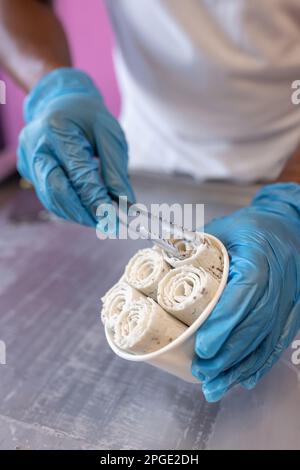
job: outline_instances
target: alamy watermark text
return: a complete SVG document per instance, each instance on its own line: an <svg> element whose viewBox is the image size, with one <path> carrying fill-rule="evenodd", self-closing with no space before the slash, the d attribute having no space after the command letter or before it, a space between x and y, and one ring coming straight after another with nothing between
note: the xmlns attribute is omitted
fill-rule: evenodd
<svg viewBox="0 0 300 470"><path fill-rule="evenodd" d="M6 345L4 341L0 340L0 365L6 365Z"/></svg>
<svg viewBox="0 0 300 470"><path fill-rule="evenodd" d="M204 204L180 204L176 203L170 204L165 203L157 204L150 204L148 208L145 204L128 204L126 196L120 196L116 206L108 203L99 205L97 212L97 238L102 239L108 238L129 239L149 238L152 240L175 238L182 238L182 229L193 231L198 230L203 232L204 220Z"/></svg>
<svg viewBox="0 0 300 470"><path fill-rule="evenodd" d="M292 354L291 359L292 363L297 366L300 365L300 340L297 340L293 341L291 346L294 351Z"/></svg>
<svg viewBox="0 0 300 470"><path fill-rule="evenodd" d="M2 80L0 80L0 105L5 105L6 103L6 85L4 81Z"/></svg>

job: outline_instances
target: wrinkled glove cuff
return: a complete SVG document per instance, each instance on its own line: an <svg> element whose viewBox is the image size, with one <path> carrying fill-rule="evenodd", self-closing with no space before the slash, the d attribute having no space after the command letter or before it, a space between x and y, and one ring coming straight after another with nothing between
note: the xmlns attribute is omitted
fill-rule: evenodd
<svg viewBox="0 0 300 470"><path fill-rule="evenodd" d="M251 205L258 208L260 207L269 212L279 213L295 219L299 222L300 214L300 185L296 183L274 183L263 187L256 195L253 200Z"/></svg>
<svg viewBox="0 0 300 470"><path fill-rule="evenodd" d="M32 90L26 98L24 104L24 118L26 123L30 122L37 114L43 111L49 102L60 96L75 93L87 94L102 100L101 96L98 89L90 77L83 71L73 68L59 68L45 75Z"/></svg>

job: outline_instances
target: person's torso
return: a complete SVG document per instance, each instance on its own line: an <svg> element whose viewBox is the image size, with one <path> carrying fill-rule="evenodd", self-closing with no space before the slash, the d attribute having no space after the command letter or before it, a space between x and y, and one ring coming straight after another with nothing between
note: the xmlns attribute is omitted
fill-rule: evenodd
<svg viewBox="0 0 300 470"><path fill-rule="evenodd" d="M106 0L117 38L116 66L123 98L122 121L129 140L132 166L143 168L185 172L201 178L234 178L241 179L274 178L300 138L300 109L291 103L291 83L300 76L300 4L298 0Z"/></svg>

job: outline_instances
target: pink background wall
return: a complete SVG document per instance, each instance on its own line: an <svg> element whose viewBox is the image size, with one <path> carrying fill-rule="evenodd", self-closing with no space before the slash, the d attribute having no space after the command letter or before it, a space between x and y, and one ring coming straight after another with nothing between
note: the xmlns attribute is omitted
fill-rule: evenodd
<svg viewBox="0 0 300 470"><path fill-rule="evenodd" d="M117 116L119 112L120 100L113 68L112 55L113 39L111 29L106 12L103 0L56 0L57 7L57 11L63 22L70 41L75 66L80 68L88 72L99 86L109 108Z"/></svg>
<svg viewBox="0 0 300 470"><path fill-rule="evenodd" d="M103 0L55 0L56 10L64 25L69 39L75 66L84 70L90 74L99 87L111 112L117 116L120 108L120 99L113 68L112 57L113 38ZM6 154L9 153L10 166L14 165L14 153L17 143L18 135L23 126L22 113L22 105L24 94L7 76L1 74L2 79L5 79L7 86L7 104L1 107L1 120L4 131L7 148ZM0 159L0 179L4 166L4 159ZM7 157L5 167L7 169Z"/></svg>

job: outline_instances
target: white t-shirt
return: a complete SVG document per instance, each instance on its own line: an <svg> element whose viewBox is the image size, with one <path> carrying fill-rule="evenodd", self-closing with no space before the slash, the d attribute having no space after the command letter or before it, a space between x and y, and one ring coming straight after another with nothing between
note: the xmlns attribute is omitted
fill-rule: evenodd
<svg viewBox="0 0 300 470"><path fill-rule="evenodd" d="M190 174L201 179L231 179L249 181L260 179L272 179L277 176L300 140L300 106L291 104L292 81L300 78L300 0L106 0L111 19L116 33L117 45L115 57L117 73L122 95L122 110L121 121L129 143L131 168L163 172L177 172Z"/></svg>

